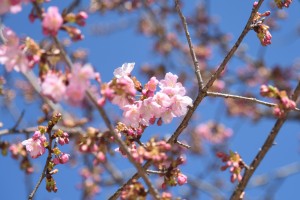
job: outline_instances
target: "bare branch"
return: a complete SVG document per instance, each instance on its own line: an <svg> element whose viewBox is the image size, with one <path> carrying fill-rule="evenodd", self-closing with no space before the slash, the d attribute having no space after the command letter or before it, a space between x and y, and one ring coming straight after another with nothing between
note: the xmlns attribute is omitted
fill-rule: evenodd
<svg viewBox="0 0 300 200"><path fill-rule="evenodd" d="M246 169L242 179L237 186L231 197L231 200L237 200L241 199L241 195L243 194L246 187L255 170L256 170L260 163L264 158L268 151L270 150L274 143L276 137L285 121L286 121L289 110L285 110L285 115L281 118L277 120L270 133L262 147L252 162L249 168L250 169ZM291 98L295 103L300 93L300 80Z"/></svg>
<svg viewBox="0 0 300 200"><path fill-rule="evenodd" d="M187 23L185 18L182 12L181 11L180 7L179 0L175 0L175 7L177 11L179 16L180 16L181 20L185 33L187 41L189 46L190 52L194 65L195 73L198 81L199 89L200 90L202 90L203 86L203 81L200 68L199 66L199 62L198 61L193 47L190 35L188 29Z"/></svg>
<svg viewBox="0 0 300 200"><path fill-rule="evenodd" d="M270 107L274 107L278 104L272 103L271 103L260 100L257 99L252 97L248 97L236 95L222 93L216 92L207 92L207 96L216 97L222 97L226 98L237 99L247 101L252 103L256 103L264 105ZM295 110L299 112L300 110L299 108L295 108Z"/></svg>

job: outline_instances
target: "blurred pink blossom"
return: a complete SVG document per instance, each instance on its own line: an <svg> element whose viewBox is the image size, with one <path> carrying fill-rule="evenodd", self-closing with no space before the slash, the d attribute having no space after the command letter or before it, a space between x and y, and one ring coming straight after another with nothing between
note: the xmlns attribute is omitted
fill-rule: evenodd
<svg viewBox="0 0 300 200"><path fill-rule="evenodd" d="M42 22L43 32L46 36L47 35L55 36L62 25L63 23L63 19L61 15L58 10L58 8L54 6L50 6L47 10L47 11L43 16L43 20Z"/></svg>
<svg viewBox="0 0 300 200"><path fill-rule="evenodd" d="M46 138L42 133L41 135L40 131L36 131L32 137L33 138L28 139L23 141L22 144L26 146L26 150L31 154L29 155L33 158L36 158L44 154L45 152L45 146Z"/></svg>
<svg viewBox="0 0 300 200"><path fill-rule="evenodd" d="M57 74L50 71L49 71L44 78L44 80L41 85L42 94L46 96L55 102L57 102L63 99L64 96L66 91L66 86L64 82L63 81L63 77Z"/></svg>

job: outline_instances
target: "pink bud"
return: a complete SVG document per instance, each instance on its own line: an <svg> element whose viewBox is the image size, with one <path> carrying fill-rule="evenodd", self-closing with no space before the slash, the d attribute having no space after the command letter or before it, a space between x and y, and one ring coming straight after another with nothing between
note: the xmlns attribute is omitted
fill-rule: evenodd
<svg viewBox="0 0 300 200"><path fill-rule="evenodd" d="M64 164L68 162L69 160L69 156L71 155L67 154L64 154L64 152L62 156L61 156L59 160L61 164Z"/></svg>
<svg viewBox="0 0 300 200"><path fill-rule="evenodd" d="M179 173L177 179L177 181L179 185L183 185L183 184L187 183L187 176L183 175L185 174Z"/></svg>

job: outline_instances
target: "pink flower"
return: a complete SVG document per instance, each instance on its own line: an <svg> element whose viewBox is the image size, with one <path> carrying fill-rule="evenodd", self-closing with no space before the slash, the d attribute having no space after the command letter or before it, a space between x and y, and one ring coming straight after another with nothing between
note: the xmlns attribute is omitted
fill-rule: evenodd
<svg viewBox="0 0 300 200"><path fill-rule="evenodd" d="M134 67L135 63L124 63L122 66L116 69L115 69L113 73L116 78L120 78L125 76L129 76Z"/></svg>
<svg viewBox="0 0 300 200"><path fill-rule="evenodd" d="M68 133L64 132L61 137L58 138L58 143L61 145L68 144L69 142L69 137Z"/></svg>
<svg viewBox="0 0 300 200"><path fill-rule="evenodd" d="M42 94L46 96L55 102L62 100L63 96L64 97L66 90L66 86L63 81L63 78L54 73L50 71L50 72L47 73L41 85L42 93Z"/></svg>
<svg viewBox="0 0 300 200"><path fill-rule="evenodd" d="M44 146L46 141L46 137L43 135L38 131L36 131L32 137L33 138L28 139L23 141L22 144L26 146L26 150L30 153L30 155L32 158L36 158L44 154L45 152L45 146Z"/></svg>
<svg viewBox="0 0 300 200"><path fill-rule="evenodd" d="M8 12L15 13L13 14L20 12L22 9L21 5L22 1L23 0L1 0L0 3L0 15L4 14Z"/></svg>
<svg viewBox="0 0 300 200"><path fill-rule="evenodd" d="M161 92L162 92L170 96L171 97L176 94L181 95L185 95L186 91L185 89L180 82L177 82L178 76L173 74L169 72L165 75L165 77L164 79L160 81L159 86L161 88Z"/></svg>
<svg viewBox="0 0 300 200"><path fill-rule="evenodd" d="M3 64L8 72L12 71L13 69L16 71L26 72L27 71L29 66L29 62L26 56L22 50L18 47L12 46L13 47L7 46L9 47L1 46L0 49L0 63Z"/></svg>
<svg viewBox="0 0 300 200"><path fill-rule="evenodd" d="M222 143L227 139L232 136L232 130L223 126L224 125L213 122L208 122L204 124L199 124L195 129L195 133L201 137L199 138L206 140L211 143L216 144L220 144Z"/></svg>
<svg viewBox="0 0 300 200"><path fill-rule="evenodd" d="M63 23L63 19L59 12L57 7L52 6L47 9L47 13L44 13L42 24L43 28L43 33L46 35L50 35L55 36L62 25Z"/></svg>
<svg viewBox="0 0 300 200"><path fill-rule="evenodd" d="M178 184L181 185L188 183L187 182L187 176L183 175L185 174L179 173L177 179Z"/></svg>
<svg viewBox="0 0 300 200"><path fill-rule="evenodd" d="M73 67L71 75L68 77L69 81L69 84L66 89L66 97L67 101L73 105L79 105L82 101L84 99L86 90L90 87L90 79L94 79L96 77L96 73L94 72L93 68L90 64L86 64L82 67L80 63L75 63Z"/></svg>
<svg viewBox="0 0 300 200"><path fill-rule="evenodd" d="M86 12L83 11L79 12L76 16L76 23L80 26L85 26L86 22L87 17L88 19L88 14Z"/></svg>
<svg viewBox="0 0 300 200"><path fill-rule="evenodd" d="M121 109L126 105L133 103L133 100L135 96L136 91L135 86L131 78L127 76L125 76L117 79L115 84L114 87L115 87L114 90L115 94L112 99L111 102L118 105ZM108 83L110 84L110 85L115 83L112 82Z"/></svg>
<svg viewBox="0 0 300 200"><path fill-rule="evenodd" d="M29 66L29 62L24 51L20 48L19 43L19 39L16 35L12 30L8 28L4 28L2 31L3 36L4 40L4 45L0 45L0 64L6 65L5 66L6 70L9 72L13 70L18 71L25 72L27 71Z"/></svg>
<svg viewBox="0 0 300 200"><path fill-rule="evenodd" d="M69 160L70 155L68 154L62 153L61 155L53 159L53 163L57 165L58 164L64 164L68 162Z"/></svg>
<svg viewBox="0 0 300 200"><path fill-rule="evenodd" d="M125 124L130 126L134 128L138 128L139 127L140 117L141 110L140 109L140 103L137 104L127 105L123 107L124 113L123 111L124 122Z"/></svg>
<svg viewBox="0 0 300 200"><path fill-rule="evenodd" d="M192 100L191 98L187 96L175 95L172 97L172 101L173 103L171 109L173 113L176 117L179 117L186 114L188 110L188 106L192 106L193 105Z"/></svg>

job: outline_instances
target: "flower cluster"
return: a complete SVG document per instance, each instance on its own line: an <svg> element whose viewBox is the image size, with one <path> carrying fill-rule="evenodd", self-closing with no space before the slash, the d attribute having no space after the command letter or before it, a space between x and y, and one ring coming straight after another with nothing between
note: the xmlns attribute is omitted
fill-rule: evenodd
<svg viewBox="0 0 300 200"><path fill-rule="evenodd" d="M50 35L54 36L57 35L58 30L60 29L63 23L63 19L59 12L58 8L54 6L50 6L47 10L47 12L43 14L43 22L42 20L43 33L46 35Z"/></svg>
<svg viewBox="0 0 300 200"><path fill-rule="evenodd" d="M164 141L158 141L158 142L153 138L151 138L149 142L144 145L146 146L139 146L136 150L136 152L133 148L132 152L132 156L140 163L141 163L145 160L151 160L155 163L157 164L162 163L168 159L166 152L171 149L171 145L167 143Z"/></svg>
<svg viewBox="0 0 300 200"><path fill-rule="evenodd" d="M282 0L284 1L280 0L274 0L275 3L278 8L281 9L284 7L288 8L292 2L292 0Z"/></svg>
<svg viewBox="0 0 300 200"><path fill-rule="evenodd" d="M195 129L196 134L199 135L200 138L208 141L214 144L218 144L222 143L228 138L232 135L232 130L223 126L222 124L219 124L211 121L203 124L199 124Z"/></svg>
<svg viewBox="0 0 300 200"><path fill-rule="evenodd" d="M270 11L267 11L263 13L262 14L258 12L257 12L253 19L252 24L253 30L257 33L257 37L258 37L260 41L263 46L267 46L267 45L271 44L271 40L272 36L270 32L269 31L269 26L266 25L262 22L264 21L264 17L266 17L270 15Z"/></svg>
<svg viewBox="0 0 300 200"><path fill-rule="evenodd" d="M240 182L242 179L241 171L246 167L243 161L238 153L230 151L229 155L222 152L218 152L216 155L226 164L220 168L223 172L224 171L228 168L229 168L231 174L231 179L230 179L232 183L236 180Z"/></svg>
<svg viewBox="0 0 300 200"><path fill-rule="evenodd" d="M135 77L131 77L130 74L134 66L134 63L125 63L121 67L116 69L114 73L115 77L112 81L102 88L102 94L113 103L118 105L123 111L123 119L125 124L129 127L136 129L149 126L151 124L155 123L156 119L158 124L165 123L170 123L174 117L178 117L187 113L188 106L192 106L192 99L186 95L186 91L182 84L176 81L179 78L171 73L167 73L162 81L157 81L156 77L152 77L146 84L144 88L142 88L141 84L137 81ZM142 93L141 97L138 99L135 98L137 90ZM155 93L158 85L160 90Z"/></svg>
<svg viewBox="0 0 300 200"><path fill-rule="evenodd" d="M272 98L277 99L278 103L273 109L273 112L276 117L280 118L284 116L284 110L288 110L290 109L292 110L296 108L296 103L288 97L286 91L279 91L278 88L274 87L270 85L269 86L263 85L262 85L260 89L260 93L262 96Z"/></svg>
<svg viewBox="0 0 300 200"><path fill-rule="evenodd" d="M85 92L90 86L90 80L97 76L90 64L86 64L82 66L80 63L75 63L73 67L72 72L66 76L60 73L49 70L42 78L41 88L42 94L46 96L55 102L60 101L64 99L72 105L80 105L84 99Z"/></svg>
<svg viewBox="0 0 300 200"><path fill-rule="evenodd" d="M133 180L132 180L131 184L128 185L122 190L121 197L122 200L129 199L131 200L136 199L146 199L147 192L146 191L142 184L135 179Z"/></svg>
<svg viewBox="0 0 300 200"><path fill-rule="evenodd" d="M68 14L62 16L59 12L58 7L52 6L50 6L47 10L47 12L43 13L43 18L42 23L43 31L44 35L47 35L56 36L58 32L60 29L66 31L69 35L73 42L74 41L82 40L83 36L81 33L80 29L77 28L73 26L67 25L65 24L68 23L75 23L80 26L84 26L86 24L86 20L88 16L86 12L82 11L76 14L72 13L68 13ZM33 12L30 14L30 18L32 22L33 21L39 16L37 14L32 11Z"/></svg>
<svg viewBox="0 0 300 200"><path fill-rule="evenodd" d="M6 70L9 72L13 70L17 71L26 72L28 69L29 65L29 61L25 53L24 49L20 44L20 40L12 30L8 28L2 28L1 32L2 32L4 43L3 45L0 45L0 64L6 65L5 66Z"/></svg>
<svg viewBox="0 0 300 200"><path fill-rule="evenodd" d="M178 167L180 165L184 163L185 161L186 160L182 157L180 157L170 163L169 167L165 168L164 167L160 170L164 172L165 172L163 176L164 176L164 181L162 185L162 188L165 189L168 185L171 186L182 185L187 183L187 176L182 173Z"/></svg>
<svg viewBox="0 0 300 200"><path fill-rule="evenodd" d="M82 134L80 138L79 136L78 147L79 145L79 151L83 153L90 153L94 155L94 159L93 164L96 165L100 163L103 163L106 159L107 146L106 144L108 143L103 133L101 133L96 129L90 127L90 128L87 129L87 134L83 135Z"/></svg>
<svg viewBox="0 0 300 200"><path fill-rule="evenodd" d="M81 182L80 188L85 191L84 192L86 195L87 199L90 199L100 192L100 187L99 187L101 179L100 174L102 173L102 169L99 167L95 167L92 169L85 168L81 169L80 174L83 179L82 184Z"/></svg>

